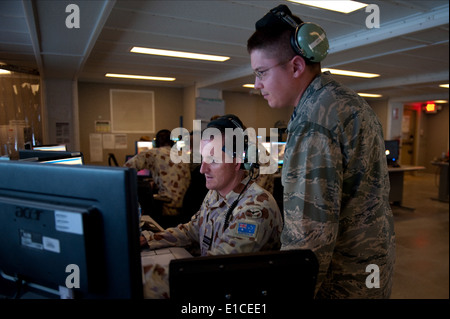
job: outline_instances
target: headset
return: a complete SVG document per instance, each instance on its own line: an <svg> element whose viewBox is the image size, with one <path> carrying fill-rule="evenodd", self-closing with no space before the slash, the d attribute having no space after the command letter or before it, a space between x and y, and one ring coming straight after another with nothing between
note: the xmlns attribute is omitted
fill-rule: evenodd
<svg viewBox="0 0 450 319"><path fill-rule="evenodd" d="M241 169L250 171L253 175L253 170L259 168L258 157L258 152L257 147L253 143L249 143L248 135L243 134L244 142L244 146L243 163L241 163ZM242 130L244 133L244 128L242 123L238 117L232 114L228 114L220 117L208 123L207 127L214 127L224 131L225 128L238 129ZM225 152L230 154L234 159L237 155L235 151L230 152L226 150L224 145L222 149ZM255 162L250 162L249 157L250 154L256 154Z"/></svg>
<svg viewBox="0 0 450 319"><path fill-rule="evenodd" d="M311 62L320 62L327 56L329 49L329 42L325 32L319 25L311 22L305 22L297 23L291 13L288 7L284 5L280 5L269 12L289 25L296 30L291 37L291 46L296 53L305 59Z"/></svg>

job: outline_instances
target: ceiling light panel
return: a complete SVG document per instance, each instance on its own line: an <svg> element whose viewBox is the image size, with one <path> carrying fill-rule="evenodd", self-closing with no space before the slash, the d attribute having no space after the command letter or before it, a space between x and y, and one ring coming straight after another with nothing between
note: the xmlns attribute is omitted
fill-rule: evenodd
<svg viewBox="0 0 450 319"><path fill-rule="evenodd" d="M322 68L322 72L324 72L328 71L332 74L337 75L349 76L354 77L373 78L381 76L379 74L369 73L353 71L343 70L338 69Z"/></svg>
<svg viewBox="0 0 450 319"><path fill-rule="evenodd" d="M157 49L140 47L133 47L129 52L137 53L153 55L173 57L180 58L193 59L211 61L219 62L223 62L231 58L230 57L204 54L195 53L178 51L166 50Z"/></svg>
<svg viewBox="0 0 450 319"><path fill-rule="evenodd" d="M289 1L300 4L319 8L343 13L349 13L358 10L367 6L369 4L361 3L361 2L346 0L348 1L334 0L336 1L330 0L332 1L326 0L303 1L293 0L287 0Z"/></svg>
<svg viewBox="0 0 450 319"><path fill-rule="evenodd" d="M169 77L162 77L150 76L136 75L122 74L108 73L104 75L106 76L104 77L122 78L131 79L145 80L162 81L175 81L176 79L177 78Z"/></svg>

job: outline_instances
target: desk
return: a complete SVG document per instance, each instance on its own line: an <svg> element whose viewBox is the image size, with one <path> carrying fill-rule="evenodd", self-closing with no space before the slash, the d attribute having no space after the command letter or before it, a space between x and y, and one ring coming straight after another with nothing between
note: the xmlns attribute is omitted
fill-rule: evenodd
<svg viewBox="0 0 450 319"><path fill-rule="evenodd" d="M403 165L400 167L388 167L390 182L390 188L389 201L395 206L412 210L415 210L413 208L402 206L403 192L404 172L413 171L423 170L426 168L423 166L419 166Z"/></svg>
<svg viewBox="0 0 450 319"><path fill-rule="evenodd" d="M439 182L439 189L438 196L437 200L445 202L449 202L449 174L448 170L449 166L449 162L432 162L431 164L439 167L439 173L440 177Z"/></svg>

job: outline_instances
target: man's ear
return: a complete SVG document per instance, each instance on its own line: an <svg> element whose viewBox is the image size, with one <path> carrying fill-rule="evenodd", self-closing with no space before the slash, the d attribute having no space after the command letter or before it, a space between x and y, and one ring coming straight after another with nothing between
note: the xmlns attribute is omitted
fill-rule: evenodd
<svg viewBox="0 0 450 319"><path fill-rule="evenodd" d="M242 161L243 163L242 159L238 158L237 157L235 162L234 166L235 164L234 168L237 173L240 169Z"/></svg>
<svg viewBox="0 0 450 319"><path fill-rule="evenodd" d="M292 64L294 68L294 77L298 77L302 75L305 70L306 66L306 62L305 61L301 56L297 55L292 59Z"/></svg>

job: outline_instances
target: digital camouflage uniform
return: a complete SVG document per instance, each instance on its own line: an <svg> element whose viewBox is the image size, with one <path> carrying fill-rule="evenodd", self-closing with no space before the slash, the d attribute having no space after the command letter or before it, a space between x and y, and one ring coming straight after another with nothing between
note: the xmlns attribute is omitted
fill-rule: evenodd
<svg viewBox="0 0 450 319"><path fill-rule="evenodd" d="M216 190L210 190L206 196L199 211L192 217L191 221L173 228L169 228L162 232L154 233L147 231L141 233L146 237L150 249L157 249L172 246L183 246L198 245L202 256L245 253L280 249L280 237L283 225L281 213L272 195L252 181L234 209L227 229L223 231L225 217L229 208L236 199L248 180L248 176L232 191L224 198ZM168 298L170 294L168 282L168 265L150 265L144 272L144 297L152 299Z"/></svg>
<svg viewBox="0 0 450 319"><path fill-rule="evenodd" d="M395 238L392 212L388 200L390 187L382 128L376 115L367 103L355 93L336 82L328 72L316 77L307 88L294 112L288 125L288 135L282 172L282 183L284 187L284 203L285 225L282 235L282 250L295 249L312 249L316 254L320 265L318 281L316 289L316 298L386 298L390 296L395 255ZM367 288L366 280L372 271L366 272L366 267L371 264L379 266L380 288Z"/></svg>
<svg viewBox="0 0 450 319"><path fill-rule="evenodd" d="M138 170L149 169L152 175L152 179L157 186L159 195L171 199L171 202L163 204L163 215L176 215L182 206L185 193L190 183L190 167L188 163L183 163L183 162L176 164L170 160L170 153L176 151L169 146L162 146L164 147L154 148L138 154L125 163L125 166L134 168Z"/></svg>

